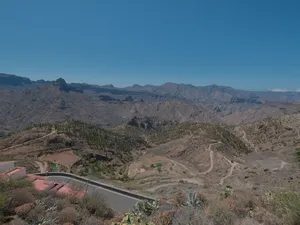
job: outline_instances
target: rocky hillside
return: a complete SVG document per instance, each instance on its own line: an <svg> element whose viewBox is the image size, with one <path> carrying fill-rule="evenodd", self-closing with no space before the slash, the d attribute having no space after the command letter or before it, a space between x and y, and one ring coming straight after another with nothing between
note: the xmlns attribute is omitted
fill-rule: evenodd
<svg viewBox="0 0 300 225"><path fill-rule="evenodd" d="M122 177L122 171L127 163L132 161L135 154L137 154L141 151L149 146L147 142L142 138L119 134L96 126L77 121L67 121L65 122L50 124L38 124L23 131L15 133L0 141L0 154L2 159L17 160L27 163L29 167L36 166L40 166L40 162L49 162L56 163L60 166L60 170L77 173L84 175L91 174L95 176L104 177L117 178ZM40 167L40 170L47 170L43 167ZM107 170L100 170L105 167Z"/></svg>
<svg viewBox="0 0 300 225"><path fill-rule="evenodd" d="M245 123L254 122L270 117L275 117L300 112L300 104L286 102L276 103L266 102L255 93L246 91L241 91L228 87L223 87L215 85L204 87L197 87L190 85L167 83L161 86L153 86L149 85L143 86L136 85L128 88L117 88L111 85L102 86L83 84L67 84L65 80L60 78L52 82L40 80L34 81L13 75L1 74L0 79L0 137L5 136L8 132L19 130L36 123L55 122L70 119L78 120L99 125L114 125L126 122L135 117L154 117L160 120L170 120L178 122L193 122L237 125ZM289 101L288 97L283 100Z"/></svg>
<svg viewBox="0 0 300 225"><path fill-rule="evenodd" d="M70 91L69 86L60 85L56 86L52 84L45 84L32 87L22 91L0 91L0 123L2 132L12 131L22 129L37 122L54 122L69 119L73 119L96 124L118 124L124 121L129 120L135 116L154 116L160 119L176 120L180 122L186 121L205 122L215 122L219 121L216 115L207 110L204 106L199 106L193 105L177 100L151 102L141 101L137 101L124 97L122 101L107 101L107 97L103 99L103 95L98 95L86 93L82 93L79 91Z"/></svg>

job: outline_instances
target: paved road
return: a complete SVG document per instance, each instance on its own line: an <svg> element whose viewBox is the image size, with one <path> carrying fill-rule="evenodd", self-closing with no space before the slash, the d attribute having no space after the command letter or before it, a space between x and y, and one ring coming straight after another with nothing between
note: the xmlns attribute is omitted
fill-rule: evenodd
<svg viewBox="0 0 300 225"><path fill-rule="evenodd" d="M64 176L54 176L50 175L47 179L51 181L59 182L64 183L69 182L66 184L73 186L75 186L88 191L88 194L98 194L107 202L108 206L112 208L114 210L119 213L121 213L125 212L129 210L139 201L143 198L142 196L138 197L135 197L130 194L122 193L103 187L96 185L99 182L92 181L93 184L72 178ZM126 192L126 189L122 191Z"/></svg>

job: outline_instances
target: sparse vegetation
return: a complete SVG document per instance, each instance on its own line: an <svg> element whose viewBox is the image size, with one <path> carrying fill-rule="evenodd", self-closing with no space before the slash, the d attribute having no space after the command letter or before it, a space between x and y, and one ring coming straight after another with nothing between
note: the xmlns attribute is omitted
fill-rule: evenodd
<svg viewBox="0 0 300 225"><path fill-rule="evenodd" d="M296 148L295 150L296 154L296 158L299 163L300 163L300 148Z"/></svg>
<svg viewBox="0 0 300 225"><path fill-rule="evenodd" d="M162 170L162 163L155 163L157 164L152 164L151 163L150 168L155 169L157 169L160 173Z"/></svg>
<svg viewBox="0 0 300 225"><path fill-rule="evenodd" d="M179 124L173 124L165 126L159 127L161 128L149 134L149 139L153 142L157 144L161 144L173 140L181 138L187 135L202 136L206 136L210 139L213 139L221 142L229 149L235 149L232 153L237 155L241 153L247 153L251 152L243 142L233 134L229 130L229 128L214 124L210 124L200 123L196 124L190 123L183 123Z"/></svg>
<svg viewBox="0 0 300 225"><path fill-rule="evenodd" d="M76 198L73 196L59 195L53 192L48 191L38 192L32 187L30 182L23 180L8 181L0 180L0 224L7 222L14 219L15 219L16 214L18 218L23 220L30 224L55 224L72 223L78 225L85 225L87 220L92 216L100 221L113 218L114 214L112 210L106 206L106 203L98 196L87 196L80 199Z"/></svg>
<svg viewBox="0 0 300 225"><path fill-rule="evenodd" d="M234 191L232 187L228 185L223 189L223 192L222 190L221 195L225 198L227 198L232 195Z"/></svg>
<svg viewBox="0 0 300 225"><path fill-rule="evenodd" d="M138 215L140 215L144 214L148 216L152 215L155 211L157 211L159 207L158 202L158 200L153 201L145 200L137 203L136 204L133 209L133 212Z"/></svg>
<svg viewBox="0 0 300 225"><path fill-rule="evenodd" d="M280 218L283 218L287 225L295 225L300 224L300 195L298 192L286 191L270 191L266 193L265 200L268 208L276 215Z"/></svg>

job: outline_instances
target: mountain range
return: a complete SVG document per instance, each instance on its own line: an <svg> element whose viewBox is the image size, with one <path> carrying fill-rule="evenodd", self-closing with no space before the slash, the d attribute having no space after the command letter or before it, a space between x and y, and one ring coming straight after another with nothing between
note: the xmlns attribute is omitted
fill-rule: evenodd
<svg viewBox="0 0 300 225"><path fill-rule="evenodd" d="M159 86L149 85L141 86L136 84L130 87L118 88L108 84L103 86L77 83L71 83L67 84L63 78L52 81L39 80L33 81L28 78L9 74L0 73L0 123L2 136L12 131L20 129L38 122L51 122L69 119L75 119L99 125L113 125L123 123L135 117L151 117L161 120L173 120L179 122L197 122L220 123L231 125L259 121L270 116L274 117L300 112L300 106L298 102L300 98L300 92L280 92L262 91L258 92L239 90L229 87L214 85L197 87L189 84L178 84L169 82Z"/></svg>

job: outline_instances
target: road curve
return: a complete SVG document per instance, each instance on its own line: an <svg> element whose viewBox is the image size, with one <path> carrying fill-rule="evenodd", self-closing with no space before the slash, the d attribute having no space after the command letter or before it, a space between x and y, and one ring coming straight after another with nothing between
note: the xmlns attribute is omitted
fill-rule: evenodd
<svg viewBox="0 0 300 225"><path fill-rule="evenodd" d="M51 173L38 173L35 175L44 176L48 176L47 180L63 183L69 183L67 184L82 188L83 190L87 190L89 194L98 194L103 197L106 201L109 207L110 207L118 213L122 213L127 211L131 209L138 201L143 200L154 200L152 198L131 192L130 191L118 188L99 182L75 175L74 174L59 172L55 172Z"/></svg>
<svg viewBox="0 0 300 225"><path fill-rule="evenodd" d="M209 145L208 150L210 154L209 153L210 157L210 168L206 171L199 174L204 175L209 173L213 170L214 164L214 153L211 149L212 146L218 144L222 144L219 140L217 143L213 143Z"/></svg>

